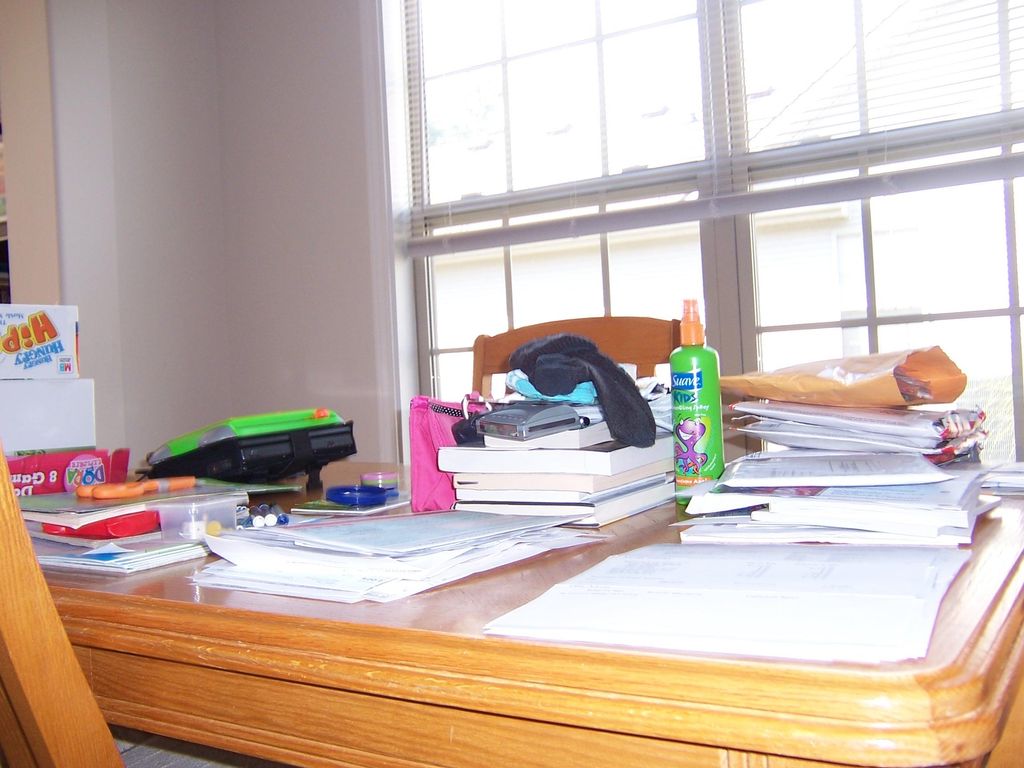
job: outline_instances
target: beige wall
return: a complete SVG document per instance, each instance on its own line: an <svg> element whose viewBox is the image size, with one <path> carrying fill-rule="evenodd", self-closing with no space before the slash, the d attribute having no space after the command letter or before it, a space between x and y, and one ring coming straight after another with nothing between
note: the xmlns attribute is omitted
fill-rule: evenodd
<svg viewBox="0 0 1024 768"><path fill-rule="evenodd" d="M8 228L11 257L12 301L26 303L60 303L52 118L50 89L49 43L47 37L45 0L0 0L0 111L3 115L8 218L20 223Z"/></svg>
<svg viewBox="0 0 1024 768"><path fill-rule="evenodd" d="M391 462L399 456L400 403L396 357L398 332L384 140L377 5L373 0L309 0L284 6L273 0L53 0L48 3L51 56L60 300L80 306L82 374L96 379L98 440L103 446L128 445L136 462L165 438L229 415L325 405L354 420L359 458ZM43 301L18 284L26 250L13 235L17 229L44 243L48 228L17 220L18 191L10 181L12 273L16 300ZM0 50L4 91L12 67L26 83L22 50ZM3 102L4 121L26 101L23 95ZM9 167L22 147L6 143ZM32 70L45 69L36 57Z"/></svg>

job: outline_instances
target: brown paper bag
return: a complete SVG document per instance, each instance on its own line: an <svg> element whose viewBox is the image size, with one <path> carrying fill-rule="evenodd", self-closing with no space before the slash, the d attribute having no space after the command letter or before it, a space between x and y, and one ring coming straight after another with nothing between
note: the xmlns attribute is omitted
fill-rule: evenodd
<svg viewBox="0 0 1024 768"><path fill-rule="evenodd" d="M942 404L954 402L966 387L966 377L938 346L929 348L851 357L802 364L772 371L720 377L723 396L738 399L764 399L838 406L863 407L888 407L924 404Z"/></svg>

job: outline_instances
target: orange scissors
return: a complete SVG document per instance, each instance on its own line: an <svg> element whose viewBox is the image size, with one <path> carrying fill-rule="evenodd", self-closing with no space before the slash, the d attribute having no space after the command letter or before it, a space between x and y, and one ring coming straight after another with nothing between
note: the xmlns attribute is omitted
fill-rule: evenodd
<svg viewBox="0 0 1024 768"><path fill-rule="evenodd" d="M196 476L182 476L121 483L104 483L93 485L80 485L76 490L76 497L97 500L133 498L150 493L158 493L190 489L196 486Z"/></svg>

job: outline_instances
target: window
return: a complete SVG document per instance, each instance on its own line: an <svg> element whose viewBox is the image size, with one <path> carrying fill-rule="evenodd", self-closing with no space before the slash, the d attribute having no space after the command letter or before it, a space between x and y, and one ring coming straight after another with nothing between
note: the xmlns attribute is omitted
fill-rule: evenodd
<svg viewBox="0 0 1024 768"><path fill-rule="evenodd" d="M708 330L727 372L772 368L817 359L930 345L940 345L970 378L962 403L987 409L992 432L985 456L990 462L1024 457L1024 394L1020 259L1024 202L1024 0L517 0L405 0L410 127L411 257L423 260L421 291L429 313L429 349L422 354L424 379L439 396L459 398L469 385L474 336L561 317L607 314L678 315L684 297L702 297Z"/></svg>

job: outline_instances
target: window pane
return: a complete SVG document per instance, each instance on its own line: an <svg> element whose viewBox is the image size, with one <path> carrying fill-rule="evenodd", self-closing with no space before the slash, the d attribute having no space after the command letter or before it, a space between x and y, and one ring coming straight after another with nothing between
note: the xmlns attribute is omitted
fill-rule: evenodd
<svg viewBox="0 0 1024 768"><path fill-rule="evenodd" d="M800 0L765 0L744 4L742 15L743 58L751 149L760 149L992 113L1002 108L999 60L998 0L958 0L940 3L928 0L861 0L863 41L856 40L855 3L850 0L811 3ZM1011 35L1011 47L1020 48L1019 31ZM863 81L857 77L863 59Z"/></svg>
<svg viewBox="0 0 1024 768"><path fill-rule="evenodd" d="M477 335L502 332L508 329L505 295L504 262L500 249L436 257L431 261L432 283L434 289L433 318L436 345L440 348L470 347Z"/></svg>
<svg viewBox="0 0 1024 768"><path fill-rule="evenodd" d="M754 149L792 144L811 139L825 139L855 134L859 131L853 5L849 0L811 3L804 0L763 0L744 4L742 11L743 64L747 99L749 146Z"/></svg>
<svg viewBox="0 0 1024 768"><path fill-rule="evenodd" d="M699 233L699 225L694 223L682 225L608 234L609 270L611 289L611 315L632 315L674 319L681 317L683 298L699 298L702 305L704 299Z"/></svg>
<svg viewBox="0 0 1024 768"><path fill-rule="evenodd" d="M797 331L763 333L759 335L760 370L769 371L800 364L865 354L869 353L866 329L862 327L844 329L834 328Z"/></svg>
<svg viewBox="0 0 1024 768"><path fill-rule="evenodd" d="M515 190L601 176L602 170L599 122L596 53L593 43L516 60L509 63L509 89L512 148L512 176Z"/></svg>
<svg viewBox="0 0 1024 768"><path fill-rule="evenodd" d="M696 0L644 0L640 2L633 0L600 0L602 31L606 34L673 18L696 14Z"/></svg>
<svg viewBox="0 0 1024 768"><path fill-rule="evenodd" d="M1022 303L1022 295L1024 295L1024 179L1014 179L1013 184L1013 189L1015 220L1017 266L1018 286L1018 304Z"/></svg>
<svg viewBox="0 0 1024 768"><path fill-rule="evenodd" d="M504 133L504 113L500 67L495 65L427 81L426 92L428 102L426 136L430 201L435 203L460 199L464 196L499 193L507 190Z"/></svg>
<svg viewBox="0 0 1024 768"><path fill-rule="evenodd" d="M420 20L422 28L423 67L425 76L429 77L497 60L501 50L501 27L500 4L493 2L482 2L478 0L420 0ZM472 30L472 34L466 34L466 30Z"/></svg>
<svg viewBox="0 0 1024 768"><path fill-rule="evenodd" d="M435 390L439 398L452 402L458 402L472 390L472 377L473 364L471 352L439 354L436 359L436 375Z"/></svg>
<svg viewBox="0 0 1024 768"><path fill-rule="evenodd" d="M511 251L511 265L515 327L559 319L604 315L599 237L582 237L576 239L513 247Z"/></svg>
<svg viewBox="0 0 1024 768"><path fill-rule="evenodd" d="M865 36L869 129L873 131L948 120L998 111L1001 107L997 13L999 2L970 0L939 3L921 0L895 4L890 0L863 0Z"/></svg>
<svg viewBox="0 0 1024 768"><path fill-rule="evenodd" d="M540 213L517 216L513 216L508 219L510 225L514 226L521 224L532 223L546 221L552 221L580 216L586 216L599 212L599 206L579 206L576 207Z"/></svg>
<svg viewBox="0 0 1024 768"><path fill-rule="evenodd" d="M1011 3L1008 11L1009 19L1010 78L1011 92L1011 107L1018 108L1024 105L1024 4L1018 3Z"/></svg>
<svg viewBox="0 0 1024 768"><path fill-rule="evenodd" d="M871 213L878 315L921 314L1005 307L1008 299L1005 210L1001 183L994 182L876 198L871 201Z"/></svg>
<svg viewBox="0 0 1024 768"><path fill-rule="evenodd" d="M507 47L507 55L514 56L553 47L593 37L595 30L595 6L593 0L516 0L504 3Z"/></svg>
<svg viewBox="0 0 1024 768"><path fill-rule="evenodd" d="M1014 422L1010 354L1009 322L1007 318L978 318L974 319L929 322L883 327L879 329L879 348L883 351L891 351L939 346L967 377L967 387L956 404L966 407L980 407L986 412L989 434L982 456L986 462L1008 461L1014 459Z"/></svg>
<svg viewBox="0 0 1024 768"><path fill-rule="evenodd" d="M656 167L700 159L705 155L702 113L702 82L696 20L672 24L608 39L604 45L604 76L608 125L608 160L610 173L618 173L629 168Z"/></svg>
<svg viewBox="0 0 1024 768"><path fill-rule="evenodd" d="M866 317L865 279L860 206L858 202L830 204L758 214L752 217L758 324L764 326L816 322L827 322Z"/></svg>

